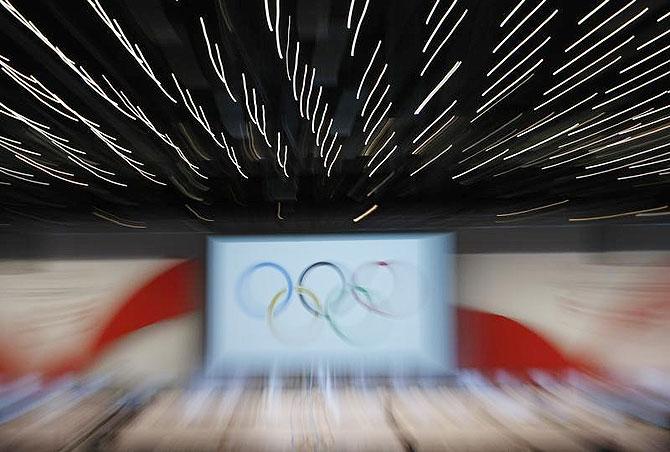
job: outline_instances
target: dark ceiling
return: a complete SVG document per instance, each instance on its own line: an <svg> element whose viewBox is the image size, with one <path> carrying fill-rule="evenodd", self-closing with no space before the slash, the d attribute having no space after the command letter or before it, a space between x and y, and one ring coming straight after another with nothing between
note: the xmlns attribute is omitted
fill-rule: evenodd
<svg viewBox="0 0 670 452"><path fill-rule="evenodd" d="M0 1L0 222L7 231L34 225L59 228L101 224L116 228L144 229L169 221L183 221L197 228L299 219L305 224L356 226L352 220L381 222L378 227L466 225L523 222L570 224L585 221L665 221L670 171L670 6L666 0L151 0Z"/></svg>

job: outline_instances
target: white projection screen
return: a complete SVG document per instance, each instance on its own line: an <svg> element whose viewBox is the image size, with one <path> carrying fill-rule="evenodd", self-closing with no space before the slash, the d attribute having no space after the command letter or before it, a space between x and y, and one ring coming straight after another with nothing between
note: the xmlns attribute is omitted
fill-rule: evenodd
<svg viewBox="0 0 670 452"><path fill-rule="evenodd" d="M454 275L453 236L449 234L353 234L347 235L262 236L210 237L208 244L205 371L208 376L223 376L261 374L272 372L297 373L319 366L341 374L396 375L442 375L454 372L454 329L452 321L452 298Z"/></svg>

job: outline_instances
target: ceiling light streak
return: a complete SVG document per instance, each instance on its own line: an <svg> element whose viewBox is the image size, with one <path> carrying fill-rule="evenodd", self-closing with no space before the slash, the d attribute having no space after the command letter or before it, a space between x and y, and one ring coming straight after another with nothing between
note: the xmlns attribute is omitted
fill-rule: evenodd
<svg viewBox="0 0 670 452"><path fill-rule="evenodd" d="M664 107L656 109L652 108L638 115L633 117L632 119L640 119L647 116L658 113L659 112L667 109L670 108L670 104Z"/></svg>
<svg viewBox="0 0 670 452"><path fill-rule="evenodd" d="M425 21L425 25L428 25L432 16L438 5L440 1L441 0L436 0L431 9ZM523 1L525 0L521 0Z"/></svg>
<svg viewBox="0 0 670 452"><path fill-rule="evenodd" d="M667 13L657 19L657 22L660 22L669 17L670 17L670 12Z"/></svg>
<svg viewBox="0 0 670 452"><path fill-rule="evenodd" d="M619 56L607 64L578 82L570 85L570 86L558 94L551 98L534 108L535 111L547 105L560 97L576 88L585 82L596 76L601 72L605 70L614 64L621 60L622 56Z"/></svg>
<svg viewBox="0 0 670 452"><path fill-rule="evenodd" d="M258 127L262 135L262 130L260 127L260 123L258 117L258 106L257 101L256 92L255 88L252 88L252 94L254 109L254 115L252 119L252 120Z"/></svg>
<svg viewBox="0 0 670 452"><path fill-rule="evenodd" d="M246 179L248 178L241 170L241 166L239 165L237 157L236 158L234 147L228 145L224 132L220 132L221 137L223 142L223 147L216 139L215 141L219 146L224 148L230 160L237 169L240 174ZM254 137L253 128L250 123L246 123L246 128L250 143L249 146L250 151L254 153L252 157L257 161L262 159L257 150L254 141ZM271 148L269 144L267 145ZM244 148L244 141L243 146Z"/></svg>
<svg viewBox="0 0 670 452"><path fill-rule="evenodd" d="M554 116L552 116L547 120L541 123L535 127L527 130L516 136L518 137L523 136L535 129L548 123L564 115L578 107L594 98L598 94L597 92L592 94L592 95Z"/></svg>
<svg viewBox="0 0 670 452"><path fill-rule="evenodd" d="M274 31L273 28L270 17L268 0L264 0L265 15L267 24L270 32Z"/></svg>
<svg viewBox="0 0 670 452"><path fill-rule="evenodd" d="M444 111L415 138L412 142L414 144L426 133L427 133L429 129L433 127L438 121L443 118L457 102L457 100L454 100Z"/></svg>
<svg viewBox="0 0 670 452"><path fill-rule="evenodd" d="M277 145L276 158L278 166L282 167L281 166L280 154L281 148L281 134L278 130L277 135Z"/></svg>
<svg viewBox="0 0 670 452"><path fill-rule="evenodd" d="M311 129L312 133L316 133L315 129L316 113L317 113L321 97L322 92L322 88L320 85L319 89L316 102L315 107L313 111L312 116Z"/></svg>
<svg viewBox="0 0 670 452"><path fill-rule="evenodd" d="M594 110L617 100L647 86L648 85L670 74L670 71L668 71L652 79L625 92L606 101L599 104L592 108Z"/></svg>
<svg viewBox="0 0 670 452"><path fill-rule="evenodd" d="M291 77L289 69L289 51L290 43L291 21L291 17L289 14L288 19L287 34L287 38L285 52L286 58L285 60L286 72L288 80L291 81Z"/></svg>
<svg viewBox="0 0 670 452"><path fill-rule="evenodd" d="M493 50L492 53L496 53L504 44L521 26L533 16L546 1L547 0L541 0L541 2L527 15L517 24L515 28L513 28Z"/></svg>
<svg viewBox="0 0 670 452"><path fill-rule="evenodd" d="M625 168L626 168L630 165L626 164L624 165L611 168L610 168L592 173L588 173L583 175L576 176L576 179L583 179L593 177L604 174L619 170ZM589 169L588 165L585 169ZM584 155L588 155L591 153L588 153ZM614 161L610 162L607 163L613 163Z"/></svg>
<svg viewBox="0 0 670 452"><path fill-rule="evenodd" d="M138 229L146 229L146 225L139 224L135 224L127 223L118 219L113 218L97 211L93 211L92 214L97 217L118 225L129 228Z"/></svg>
<svg viewBox="0 0 670 452"><path fill-rule="evenodd" d="M329 122L329 124L327 128L320 146L320 157L323 157L323 153L324 147L325 144L330 131L333 123L333 118L331 118Z"/></svg>
<svg viewBox="0 0 670 452"><path fill-rule="evenodd" d="M412 177L424 169L429 165L432 163L453 147L453 144L452 144L438 154L427 162L414 171L410 173L410 177Z"/></svg>
<svg viewBox="0 0 670 452"><path fill-rule="evenodd" d="M370 197L373 194L387 182L390 180L395 173L395 171L393 171L387 175L382 181L369 191L366 195L366 197Z"/></svg>
<svg viewBox="0 0 670 452"><path fill-rule="evenodd" d="M359 216L353 219L353 222L356 223L363 219L376 210L377 210L378 206L377 204L376 204Z"/></svg>
<svg viewBox="0 0 670 452"><path fill-rule="evenodd" d="M541 166L541 170L545 170L553 168L579 159L588 155L590 154L588 153L580 155L579 155L563 161L549 165L542 167ZM563 155L569 154L571 152L568 152Z"/></svg>
<svg viewBox="0 0 670 452"><path fill-rule="evenodd" d="M303 78L302 85L300 93L299 104L299 111L301 118L305 117L303 109L303 103L304 93L306 81L308 65L306 64L304 65Z"/></svg>
<svg viewBox="0 0 670 452"><path fill-rule="evenodd" d="M632 0L622 8L602 22L598 23L598 25L592 29L581 38L571 45L565 49L566 54L575 47L594 33L614 19L620 14L624 12L627 8L633 5L637 0Z"/></svg>
<svg viewBox="0 0 670 452"><path fill-rule="evenodd" d="M48 103L43 99L47 99L65 109L74 116L63 115L74 122L81 122L100 140L112 151L121 158L141 175L155 183L166 185L153 179L154 175L138 167L144 164L124 155L120 151L130 154L131 151L115 143L116 138L99 130L100 125L88 119L70 107L59 97L47 88L33 76L29 77L12 68L6 62L8 58L3 58L0 64L8 75L13 75L12 79L18 82L26 81L18 84L47 106ZM23 122L60 149L67 153L74 149L62 143L69 141L45 131L48 127L31 120L15 112L2 104L5 110L0 112ZM76 150L76 152L84 154L84 152Z"/></svg>
<svg viewBox="0 0 670 452"><path fill-rule="evenodd" d="M636 164L630 165L629 168L634 169L647 166L655 165L660 163L665 162L670 160L670 158L666 158L659 160L655 160L651 162ZM654 156L656 157L651 157L651 159L657 158L660 156ZM665 153L661 155L666 155L669 153Z"/></svg>
<svg viewBox="0 0 670 452"><path fill-rule="evenodd" d="M567 199L562 201L553 203L546 205L525 210L506 213L501 214L497 214L496 217L505 217L521 215L547 209L553 207L554 207L568 203L570 201Z"/></svg>
<svg viewBox="0 0 670 452"><path fill-rule="evenodd" d="M670 33L670 29L653 38L645 43L638 47L637 48L638 51L644 48L653 43L659 39Z"/></svg>
<svg viewBox="0 0 670 452"><path fill-rule="evenodd" d="M452 124L452 123L455 119L455 115L448 120L436 131L425 140L412 151L412 155L415 155L419 153L419 152L426 144L430 142L446 128Z"/></svg>
<svg viewBox="0 0 670 452"><path fill-rule="evenodd" d="M513 49L497 64L487 73L487 78L491 75L515 53L520 48L529 40L543 28L558 12L558 10L554 10L554 12L546 19L531 33L523 40Z"/></svg>
<svg viewBox="0 0 670 452"><path fill-rule="evenodd" d="M131 117L129 114L119 107L117 103L110 98L92 79L80 65L78 68L74 61L67 57L57 46L50 42L42 32L30 21L25 18L12 4L5 0L0 0L0 4L13 16L27 28L41 41L58 56L60 60L82 79L86 84L111 105L126 116Z"/></svg>
<svg viewBox="0 0 670 452"><path fill-rule="evenodd" d="M660 97L668 93L668 91L662 91L662 92L650 98L624 110L620 112L613 115L607 117L602 120L572 132L568 135L573 135L589 129L614 118L624 114L639 107Z"/></svg>
<svg viewBox="0 0 670 452"><path fill-rule="evenodd" d="M23 173L16 171L0 166L0 173L4 174L7 176L11 177L31 183L39 185L47 186L51 185L47 182L44 182L31 179L28 179L28 177L34 177L34 175L26 173ZM23 178L20 174L27 176Z"/></svg>
<svg viewBox="0 0 670 452"><path fill-rule="evenodd" d="M489 159L481 163L470 169L456 175L452 177L452 180L455 180L487 164L501 156L505 154L510 150L508 148L500 153Z"/></svg>
<svg viewBox="0 0 670 452"><path fill-rule="evenodd" d="M397 148L399 146L395 145L380 162L376 166L369 174L368 177L372 177L377 170L383 165L394 152Z"/></svg>
<svg viewBox="0 0 670 452"><path fill-rule="evenodd" d="M422 111L425 106L432 98L442 87L456 71L461 65L463 61L457 61L454 65L444 77L430 93L426 97L417 108L414 112L414 115L418 115Z"/></svg>
<svg viewBox="0 0 670 452"><path fill-rule="evenodd" d="M670 49L670 45L667 46L646 57L620 71L620 75L638 66L639 65L644 63L650 59L669 49Z"/></svg>
<svg viewBox="0 0 670 452"><path fill-rule="evenodd" d="M387 86L372 110L365 123L363 128L363 132L367 131L367 125L368 127L370 121L374 116L375 113L381 104L389 90L390 86L390 85L387 84Z"/></svg>
<svg viewBox="0 0 670 452"><path fill-rule="evenodd" d="M643 73L636 76L631 79L605 91L606 95L621 88L639 79L660 68L670 63L670 60L666 60L666 61L648 70Z"/></svg>
<svg viewBox="0 0 670 452"><path fill-rule="evenodd" d="M464 18L469 10L466 9L445 38L435 50L420 73L420 76L423 76L431 63L448 40L453 34Z"/></svg>
<svg viewBox="0 0 670 452"><path fill-rule="evenodd" d="M351 24L353 11L356 0L351 0L350 3L348 15L347 20L347 29L351 29Z"/></svg>
<svg viewBox="0 0 670 452"><path fill-rule="evenodd" d="M212 222L215 220L207 218L201 215L186 203L183 205L198 219L202 221L208 222Z"/></svg>
<svg viewBox="0 0 670 452"><path fill-rule="evenodd" d="M515 129L507 135L503 137L496 142L490 146L482 149L473 154L458 162L458 164L462 164L482 153L493 149L509 141L514 138L517 131L517 129Z"/></svg>
<svg viewBox="0 0 670 452"><path fill-rule="evenodd" d="M296 89L296 77L297 69L299 58L300 47L300 43L298 40L296 43L295 61L294 62L293 77L292 81L293 95L295 101L299 101L298 100Z"/></svg>
<svg viewBox="0 0 670 452"><path fill-rule="evenodd" d="M132 45L125 35L117 20L109 17L102 7L98 0L86 0L107 27L111 30L118 40L146 74L150 78L169 100L176 104L177 100L168 93L156 77L153 70L145 58L141 50L137 44Z"/></svg>
<svg viewBox="0 0 670 452"><path fill-rule="evenodd" d="M378 120L370 131L370 133L363 144L367 146L369 142L377 128L380 124L382 120L386 115L390 109L392 105L392 101L391 103L390 101L388 105Z"/></svg>
<svg viewBox="0 0 670 452"><path fill-rule="evenodd" d="M328 109L328 103L325 103L320 123L317 131L316 140L316 145L319 146L320 144L320 138L319 140L320 134L321 128L322 128L326 113Z"/></svg>
<svg viewBox="0 0 670 452"><path fill-rule="evenodd" d="M492 136L512 123L519 119L523 114L521 113L515 117L495 130L476 142L463 149L461 152L464 153Z"/></svg>
<svg viewBox="0 0 670 452"><path fill-rule="evenodd" d="M24 148L18 145L23 144L19 141L13 140L6 137L0 136L0 147L1 147L13 153L24 153L40 157L43 155L41 153L29 150Z"/></svg>
<svg viewBox="0 0 670 452"><path fill-rule="evenodd" d="M623 131L618 133L620 135L637 130L648 127L648 126L670 119L670 116L666 116L664 117L645 124L639 124Z"/></svg>
<svg viewBox="0 0 670 452"><path fill-rule="evenodd" d="M380 153L386 146L394 136L396 133L394 130L392 133L377 151L370 159L367 164L366 167L370 167L376 158Z"/></svg>
<svg viewBox="0 0 670 452"><path fill-rule="evenodd" d="M280 4L279 0L276 0L275 24L275 36L276 48L280 59L283 59L281 48L279 32L280 16Z"/></svg>
<svg viewBox="0 0 670 452"><path fill-rule="evenodd" d="M284 175L287 178L289 178L289 176L287 172L287 166L288 150L287 145L284 145L284 159L282 167Z"/></svg>
<svg viewBox="0 0 670 452"><path fill-rule="evenodd" d="M666 172L670 170L670 168L664 168L664 169L647 172L643 173L626 176L622 176L617 178L617 180L625 180L652 175L658 175L661 173Z"/></svg>
<svg viewBox="0 0 670 452"><path fill-rule="evenodd" d="M435 35L450 13L457 3L458 0L454 0L454 1L450 6L437 24L427 40L422 50L422 53L425 53L427 49ZM545 1L547 0L542 0Z"/></svg>
<svg viewBox="0 0 670 452"><path fill-rule="evenodd" d="M88 184L86 183L75 181L55 174L55 172L61 172L59 171L40 164L29 158L19 155L15 155L15 157L21 160L25 163L51 176L55 178L75 185L88 187ZM67 175L74 176L74 174L66 173Z"/></svg>
<svg viewBox="0 0 670 452"><path fill-rule="evenodd" d="M366 0L360 17L355 31L352 43L350 54L351 57L353 57L355 53L355 49L358 37L361 27L363 21L369 4L369 0Z"/></svg>
<svg viewBox="0 0 670 452"><path fill-rule="evenodd" d="M598 135L606 131L616 127L635 118L628 118L624 120L615 124L599 130L590 134L573 141L559 145L559 149L570 146L584 140ZM571 133L567 135L573 135Z"/></svg>
<svg viewBox="0 0 670 452"><path fill-rule="evenodd" d="M388 64L385 64L368 96L361 112L361 117L364 117L367 107L379 84L388 67Z"/></svg>
<svg viewBox="0 0 670 452"><path fill-rule="evenodd" d="M340 153L342 148L342 144L340 144L328 168L327 175L327 177L330 177L331 172L333 165L337 159Z"/></svg>
<svg viewBox="0 0 670 452"><path fill-rule="evenodd" d="M520 82L540 65L544 60L540 59L537 63L530 68L524 73L497 94L490 99L483 105L478 109L477 108L476 113L479 113L496 100L501 96L511 89Z"/></svg>
<svg viewBox="0 0 670 452"><path fill-rule="evenodd" d="M506 156L503 160L507 160L543 145L552 140L562 135L579 126L579 123L577 123L572 126L557 133L535 144L527 147L513 154Z"/></svg>
<svg viewBox="0 0 670 452"><path fill-rule="evenodd" d="M359 84L359 85L356 96L357 101L360 97L360 94L365 80L367 75L371 68L381 45L382 41L380 39L371 58Z"/></svg>
<svg viewBox="0 0 670 452"><path fill-rule="evenodd" d="M226 79L223 65L218 45L218 43L215 43L215 49L217 54L217 58L218 64L214 59L212 50L208 35L203 18L200 16L200 21L202 30L206 45L210 61L218 77L223 83L227 91L233 102L237 102L231 91Z"/></svg>
<svg viewBox="0 0 670 452"><path fill-rule="evenodd" d="M502 28L511 18L523 4L526 0L520 0L519 2L505 18L500 24L500 28Z"/></svg>
<svg viewBox="0 0 670 452"><path fill-rule="evenodd" d="M609 51L599 58L564 80L542 94L545 96L553 91L554 91L562 86L566 83L592 67L609 56L634 39L634 35L628 38L628 39Z"/></svg>
<svg viewBox="0 0 670 452"><path fill-rule="evenodd" d="M175 177L171 176L170 179L180 192L185 196L196 201L202 202L205 200L202 198L198 197L191 193L181 184L179 182Z"/></svg>
<svg viewBox="0 0 670 452"><path fill-rule="evenodd" d="M594 9L581 19L578 21L578 25L582 25L583 22L587 20L594 14L608 3L611 0L605 0L601 3Z"/></svg>
<svg viewBox="0 0 670 452"><path fill-rule="evenodd" d="M597 47L606 41L629 25L647 12L650 8L645 8L639 13L631 19L606 36L561 67L552 74L556 75L577 61Z"/></svg>
<svg viewBox="0 0 670 452"><path fill-rule="evenodd" d="M524 59L519 62L500 78L481 94L482 97L486 96L492 89L505 79L513 72L524 63L529 59L549 41L552 37L547 37L542 43L527 55Z"/></svg>
<svg viewBox="0 0 670 452"><path fill-rule="evenodd" d="M308 94L306 101L306 116L307 120L310 120L310 102L314 81L315 73L315 69L313 66L312 71L312 72Z"/></svg>
<svg viewBox="0 0 670 452"><path fill-rule="evenodd" d="M328 159L338 135L338 132L336 132L333 137L330 145L327 152L326 152L323 164L323 167L326 168L327 163ZM325 143L325 138L324 141Z"/></svg>

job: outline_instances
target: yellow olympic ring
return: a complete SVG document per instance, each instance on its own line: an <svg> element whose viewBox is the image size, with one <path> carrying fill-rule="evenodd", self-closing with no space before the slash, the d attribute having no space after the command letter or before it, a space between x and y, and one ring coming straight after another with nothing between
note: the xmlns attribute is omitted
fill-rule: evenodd
<svg viewBox="0 0 670 452"><path fill-rule="evenodd" d="M292 341L282 337L276 329L273 323L274 311L277 305L287 291L287 289L282 289L273 296L267 308L267 323L269 328L275 337L285 342L297 342L294 340ZM295 289L297 292L305 295L312 300L319 312L322 312L322 305L315 293L304 287L298 285ZM309 315L313 319L311 323L313 325L317 324L322 325L320 320L317 316Z"/></svg>

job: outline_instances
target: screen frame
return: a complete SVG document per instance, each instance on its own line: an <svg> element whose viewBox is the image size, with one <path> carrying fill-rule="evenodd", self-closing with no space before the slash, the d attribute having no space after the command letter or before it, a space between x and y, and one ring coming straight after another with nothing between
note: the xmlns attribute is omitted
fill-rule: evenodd
<svg viewBox="0 0 670 452"><path fill-rule="evenodd" d="M375 379L396 378L448 378L458 374L457 320L456 303L457 289L456 285L457 265L456 255L458 234L454 231L386 231L380 232L363 232L321 233L315 232L305 233L261 234L254 233L244 234L211 234L206 237L204 248L204 258L203 285L204 299L202 323L203 327L201 340L202 346L202 376L215 379L228 378L265 378L271 373L270 366L262 372L239 372L236 368L223 371L215 371L211 358L211 333L212 327L210 319L211 311L211 298L212 282L211 273L213 255L211 246L214 241L244 242L259 241L296 241L320 238L331 241L414 239L444 238L449 248L447 252L451 257L446 264L452 271L445 275L445 286L448 290L447 299L443 306L442 324L446 327L441 335L445 348L443 359L447 369L443 372L435 373L394 372L393 376L385 372L367 372L366 377ZM350 378L355 375L339 372L334 378ZM299 377L304 375L299 372L294 373L282 373L286 377Z"/></svg>

